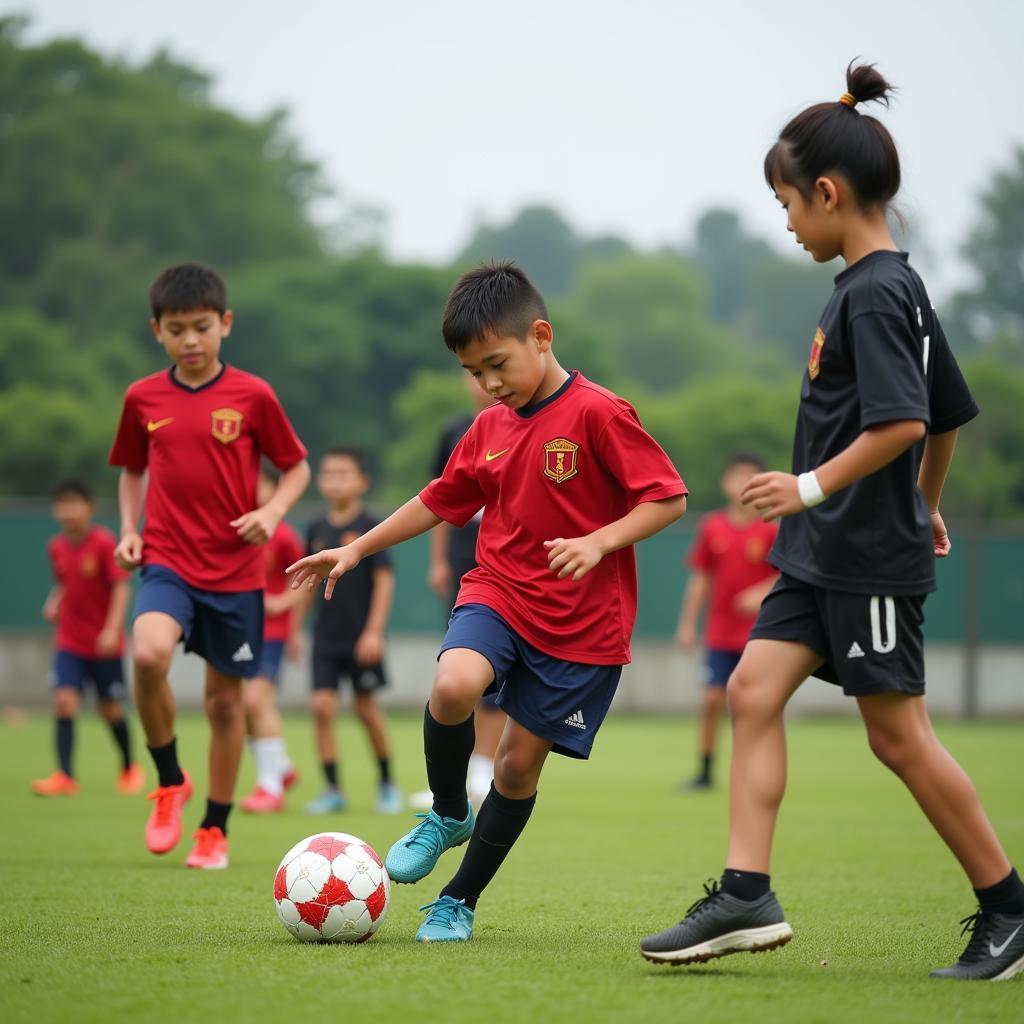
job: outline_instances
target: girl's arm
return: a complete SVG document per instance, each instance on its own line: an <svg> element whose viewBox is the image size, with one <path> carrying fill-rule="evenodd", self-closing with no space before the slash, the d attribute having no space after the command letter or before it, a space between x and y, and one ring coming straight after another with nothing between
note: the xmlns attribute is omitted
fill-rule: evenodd
<svg viewBox="0 0 1024 1024"><path fill-rule="evenodd" d="M941 494L954 452L958 436L959 430L955 429L944 433L929 435L926 441L918 479L918 487L928 504L934 540L934 553L936 557L946 557L951 549L951 543L939 509Z"/></svg>
<svg viewBox="0 0 1024 1024"><path fill-rule="evenodd" d="M821 491L825 497L845 488L888 464L925 435L927 426L921 420L901 420L868 427L848 447L813 471ZM796 475L782 472L756 474L748 483L741 495L744 504L753 504L766 522L805 510L807 506L801 496Z"/></svg>

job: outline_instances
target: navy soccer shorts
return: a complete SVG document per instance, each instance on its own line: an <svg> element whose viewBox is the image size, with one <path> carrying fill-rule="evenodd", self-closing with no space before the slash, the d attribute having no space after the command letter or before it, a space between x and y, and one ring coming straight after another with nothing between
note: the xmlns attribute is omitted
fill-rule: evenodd
<svg viewBox="0 0 1024 1024"><path fill-rule="evenodd" d="M87 658L66 651L56 650L52 667L52 679L54 688L66 687L75 689L82 695L87 682L93 686L99 699L105 701L123 701L126 696L122 658Z"/></svg>
<svg viewBox="0 0 1024 1024"><path fill-rule="evenodd" d="M496 705L514 720L536 736L552 741L555 753L587 760L598 731L612 702L621 673L622 665L592 665L562 660L543 653L520 637L505 620L489 607L478 603L459 606L453 613L440 653L457 647L477 651L490 662L495 676L492 686L497 688Z"/></svg>
<svg viewBox="0 0 1024 1024"><path fill-rule="evenodd" d="M284 641L276 640L264 640L260 659L253 678L261 678L270 680L274 685L279 685L280 681L279 677L284 654L285 645Z"/></svg>
<svg viewBox="0 0 1024 1024"><path fill-rule="evenodd" d="M856 594L819 588L783 573L763 602L750 639L770 639L800 642L822 657L823 663L812 675L842 687L845 695L856 697L895 693L918 695L925 693L923 628L925 595L897 596Z"/></svg>
<svg viewBox="0 0 1024 1024"><path fill-rule="evenodd" d="M742 655L742 651L732 651L710 648L706 651L705 684L710 687L725 687L732 673L738 664Z"/></svg>
<svg viewBox="0 0 1024 1024"><path fill-rule="evenodd" d="M228 676L251 678L256 674L262 654L264 619L262 590L231 592L214 592L193 587L172 570L160 565L146 565L141 572L141 581L136 594L134 611L135 617L151 612L162 612L172 617L182 627L185 651L195 652L214 668Z"/></svg>

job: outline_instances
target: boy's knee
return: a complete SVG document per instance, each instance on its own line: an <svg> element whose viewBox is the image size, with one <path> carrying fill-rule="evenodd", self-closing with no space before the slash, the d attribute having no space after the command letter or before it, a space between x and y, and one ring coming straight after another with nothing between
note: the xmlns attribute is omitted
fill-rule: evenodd
<svg viewBox="0 0 1024 1024"><path fill-rule="evenodd" d="M243 706L240 691L226 688L213 693L208 693L203 701L207 717L211 724L215 726L222 726L231 725L243 715Z"/></svg>
<svg viewBox="0 0 1024 1024"><path fill-rule="evenodd" d="M913 755L910 744L887 730L868 727L868 740L871 751L881 763L898 775L902 774Z"/></svg>
<svg viewBox="0 0 1024 1024"><path fill-rule="evenodd" d="M173 647L168 647L158 641L141 638L134 643L133 658L137 677L140 681L145 682L165 676L169 669L173 654Z"/></svg>
<svg viewBox="0 0 1024 1024"><path fill-rule="evenodd" d="M76 691L69 687L60 687L55 690L53 702L54 712L57 717L64 718L72 717L76 714L78 707L78 695Z"/></svg>
<svg viewBox="0 0 1024 1024"><path fill-rule="evenodd" d="M315 690L311 696L310 705L310 709L313 717L319 721L328 721L333 719L335 707L335 700L333 692L322 690Z"/></svg>
<svg viewBox="0 0 1024 1024"><path fill-rule="evenodd" d="M436 676L431 697L431 701L444 710L457 713L464 711L466 718L472 712L480 696L479 688L476 681L467 673L451 668L440 668Z"/></svg>
<svg viewBox="0 0 1024 1024"><path fill-rule="evenodd" d="M376 697L371 693L366 694L356 694L354 702L354 709L357 715L363 723L367 723L375 719L377 710Z"/></svg>
<svg viewBox="0 0 1024 1024"><path fill-rule="evenodd" d="M529 751L513 748L499 750L494 760L494 777L504 789L519 790L525 788L533 789L536 782L537 766Z"/></svg>
<svg viewBox="0 0 1024 1024"><path fill-rule="evenodd" d="M100 700L98 707L99 712L104 719L111 724L115 724L123 718L123 708L118 700Z"/></svg>

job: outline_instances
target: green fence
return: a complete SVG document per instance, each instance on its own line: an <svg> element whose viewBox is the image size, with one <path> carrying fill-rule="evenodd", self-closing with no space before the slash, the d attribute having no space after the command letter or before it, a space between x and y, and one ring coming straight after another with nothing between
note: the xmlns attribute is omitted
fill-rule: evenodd
<svg viewBox="0 0 1024 1024"><path fill-rule="evenodd" d="M952 525L953 554L938 565L939 591L928 600L926 634L931 641L964 642L973 626L977 642L992 644L1024 643L1024 528L1012 525ZM0 551L8 584L0 590L0 630L49 629L41 620L40 613L50 582L45 545L56 529L45 503L27 502L0 506ZM679 525L639 545L640 598L636 634L641 637L668 638L673 634L686 577L683 561L698 517L694 515L685 526ZM394 550L397 576L396 599L392 620L393 632L437 632L443 627L444 609L426 586L428 539L422 536ZM104 510L99 519L111 526L110 510Z"/></svg>

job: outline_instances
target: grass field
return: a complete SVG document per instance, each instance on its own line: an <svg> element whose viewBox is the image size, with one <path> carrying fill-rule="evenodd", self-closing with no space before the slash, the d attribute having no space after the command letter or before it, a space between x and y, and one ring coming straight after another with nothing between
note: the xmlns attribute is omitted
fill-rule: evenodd
<svg viewBox="0 0 1024 1024"><path fill-rule="evenodd" d="M269 819L233 815L231 869L221 873L188 872L182 865L188 842L163 859L148 855L141 842L146 802L114 795L112 745L94 716L83 717L77 750L82 796L54 803L30 796L27 780L50 771L50 721L41 715L20 726L0 725L0 818L4 823L0 1019L6 1022L210 1019L220 1024L237 1021L672 1021L1007 1021L1024 1019L1024 986L929 981L928 970L954 960L962 947L957 922L975 908L957 867L896 780L872 760L856 722L804 721L790 727L791 782L780 824L773 881L796 933L792 944L772 954L733 956L696 969L649 965L636 953L640 936L670 924L700 893L700 882L721 870L726 824L725 790L691 796L674 793L675 782L692 766L692 722L624 717L609 721L589 765L552 758L531 825L479 906L475 938L469 945L423 947L412 942L420 905L432 899L454 869L459 852L446 855L434 876L413 887L393 886L390 916L373 941L356 947L299 945L276 922L271 888L278 859L302 836L331 828L358 834L383 854L412 819L382 818L372 812L373 778L364 739L350 722L342 728L350 812L326 819L308 819L299 808L317 786L305 719L288 720L289 742L304 777L288 813ZM972 774L1014 860L1024 863L1024 805L1020 766L1020 724L941 725L944 740ZM418 719L394 720L398 778L408 790L423 785ZM202 719L187 717L180 722L179 748L202 788L206 733ZM187 808L188 828L199 821L201 800ZM248 788L254 776L247 756L242 783Z"/></svg>

